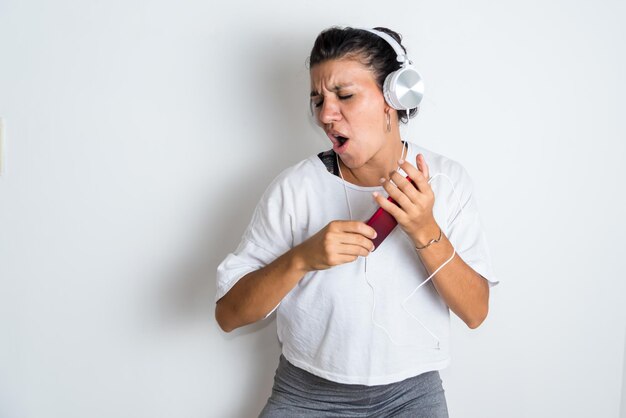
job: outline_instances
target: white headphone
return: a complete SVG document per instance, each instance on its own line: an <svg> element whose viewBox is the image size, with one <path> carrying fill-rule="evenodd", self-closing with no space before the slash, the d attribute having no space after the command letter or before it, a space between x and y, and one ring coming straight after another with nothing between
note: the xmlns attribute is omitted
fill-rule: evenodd
<svg viewBox="0 0 626 418"><path fill-rule="evenodd" d="M397 110L406 110L407 114L410 109L417 108L422 100L424 91L424 84L422 78L416 69L412 65L412 63L398 42L392 37L386 33L376 30L363 28L361 29L377 35L382 38L393 48L397 55L397 61L403 64L401 68L389 74L384 81L383 92L386 102L393 108Z"/></svg>

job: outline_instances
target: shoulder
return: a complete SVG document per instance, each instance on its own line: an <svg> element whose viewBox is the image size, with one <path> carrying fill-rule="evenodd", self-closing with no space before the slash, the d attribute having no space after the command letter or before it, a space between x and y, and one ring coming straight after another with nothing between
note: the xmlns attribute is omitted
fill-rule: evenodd
<svg viewBox="0 0 626 418"><path fill-rule="evenodd" d="M304 179L311 178L321 177L326 171L323 164L317 155L313 155L285 169L276 176L269 186L292 186L300 184Z"/></svg>
<svg viewBox="0 0 626 418"><path fill-rule="evenodd" d="M302 189L307 184L317 184L323 177L328 175L323 164L317 155L313 155L303 160L302 160L280 172L267 187L263 196L264 199L272 196L289 194L293 194Z"/></svg>

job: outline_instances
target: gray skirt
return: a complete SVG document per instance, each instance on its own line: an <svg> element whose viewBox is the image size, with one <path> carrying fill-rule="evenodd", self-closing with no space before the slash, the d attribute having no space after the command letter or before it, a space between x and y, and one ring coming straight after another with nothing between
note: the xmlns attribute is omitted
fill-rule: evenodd
<svg viewBox="0 0 626 418"><path fill-rule="evenodd" d="M291 418L308 417L401 417L448 418L448 413L444 391L438 371L429 372L398 382L385 385L370 386L336 383L311 374L291 364L281 355L279 365L276 372L272 393L259 417L268 418L287 417Z"/></svg>

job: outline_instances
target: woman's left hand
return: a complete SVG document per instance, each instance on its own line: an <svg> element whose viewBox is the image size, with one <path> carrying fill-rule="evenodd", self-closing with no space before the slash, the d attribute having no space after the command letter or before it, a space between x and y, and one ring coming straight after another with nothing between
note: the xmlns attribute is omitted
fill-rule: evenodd
<svg viewBox="0 0 626 418"><path fill-rule="evenodd" d="M381 207L392 215L403 229L412 239L415 245L420 247L439 236L439 228L433 216L433 209L435 197L429 182L429 169L422 154L418 154L416 158L416 167L405 161L400 162L400 166L414 182L413 184L396 170L392 173L390 179L381 179L381 184L389 195L398 205L394 204L378 193L374 193L374 198Z"/></svg>

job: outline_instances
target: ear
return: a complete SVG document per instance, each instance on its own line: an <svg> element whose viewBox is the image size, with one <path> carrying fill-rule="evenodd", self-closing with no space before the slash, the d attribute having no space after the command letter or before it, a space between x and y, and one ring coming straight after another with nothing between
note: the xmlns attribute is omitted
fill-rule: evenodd
<svg viewBox="0 0 626 418"><path fill-rule="evenodd" d="M398 111L393 108L389 106L386 106L384 110L385 114L385 116L390 118L392 121L396 121L396 119L399 123L400 118L399 111Z"/></svg>

